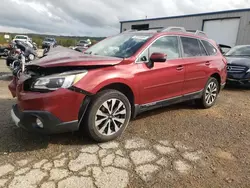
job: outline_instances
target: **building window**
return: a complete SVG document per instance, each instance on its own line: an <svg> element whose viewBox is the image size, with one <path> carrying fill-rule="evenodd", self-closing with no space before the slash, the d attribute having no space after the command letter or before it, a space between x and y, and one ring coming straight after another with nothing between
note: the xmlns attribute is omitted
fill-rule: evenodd
<svg viewBox="0 0 250 188"><path fill-rule="evenodd" d="M140 24L136 25L132 25L131 28L131 29L136 30L148 30L149 28L149 24Z"/></svg>

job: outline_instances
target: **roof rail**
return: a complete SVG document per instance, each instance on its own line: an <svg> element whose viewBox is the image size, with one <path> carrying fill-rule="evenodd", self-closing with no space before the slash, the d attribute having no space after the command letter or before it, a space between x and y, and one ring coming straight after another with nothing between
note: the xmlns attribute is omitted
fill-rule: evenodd
<svg viewBox="0 0 250 188"><path fill-rule="evenodd" d="M187 30L183 27L182 27L170 26L172 27L168 27L161 30L160 32L176 31L178 31L188 33L193 33L193 34L205 37L208 37L206 33L204 31L196 30Z"/></svg>
<svg viewBox="0 0 250 188"><path fill-rule="evenodd" d="M130 29L122 32L123 33L135 32L146 33L153 32L157 32L157 30L150 29L146 30L138 30L134 29Z"/></svg>
<svg viewBox="0 0 250 188"><path fill-rule="evenodd" d="M195 35L204 36L202 37L207 37L207 35L204 31L196 30Z"/></svg>
<svg viewBox="0 0 250 188"><path fill-rule="evenodd" d="M164 28L164 29L160 31L162 32L173 31L177 31L186 32L186 29L184 27L180 27L172 26L170 27Z"/></svg>

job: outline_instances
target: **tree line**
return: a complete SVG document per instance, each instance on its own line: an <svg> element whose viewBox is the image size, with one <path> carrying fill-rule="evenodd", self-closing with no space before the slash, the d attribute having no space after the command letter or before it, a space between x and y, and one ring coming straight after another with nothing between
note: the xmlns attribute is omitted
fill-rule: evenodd
<svg viewBox="0 0 250 188"><path fill-rule="evenodd" d="M105 38L103 37L90 37L86 36L82 37L76 36L58 36L50 35L32 34L22 34L24 35L28 35L32 40L34 42L40 47L42 46L42 43L45 37L49 37L57 39L56 40L58 45L61 45L67 47L71 46L75 46L79 40L83 40L90 39L93 45L94 44ZM0 33L0 43L1 45L5 45L15 37L15 35L19 35L16 33L10 33L12 34L7 33ZM10 39L8 42L4 37L5 34L6 34L10 35Z"/></svg>

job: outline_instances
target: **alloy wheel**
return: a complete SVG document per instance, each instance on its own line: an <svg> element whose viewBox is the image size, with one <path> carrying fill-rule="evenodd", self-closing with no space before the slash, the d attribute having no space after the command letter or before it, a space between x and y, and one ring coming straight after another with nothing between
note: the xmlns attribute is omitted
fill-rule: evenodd
<svg viewBox="0 0 250 188"><path fill-rule="evenodd" d="M210 82L208 86L207 87L205 94L205 100L208 105L211 105L215 100L217 96L218 90L217 84L214 82Z"/></svg>
<svg viewBox="0 0 250 188"><path fill-rule="evenodd" d="M124 123L126 119L126 107L124 103L121 100L113 98L104 102L98 109L95 116L95 125L99 133L105 136L109 136L114 134L118 132L124 124Z"/></svg>

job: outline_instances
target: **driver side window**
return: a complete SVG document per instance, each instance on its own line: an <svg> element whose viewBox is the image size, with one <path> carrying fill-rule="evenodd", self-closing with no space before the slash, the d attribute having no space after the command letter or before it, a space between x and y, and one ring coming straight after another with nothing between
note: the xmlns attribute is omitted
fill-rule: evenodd
<svg viewBox="0 0 250 188"><path fill-rule="evenodd" d="M178 40L177 36L165 36L158 39L146 50L140 55L139 59L140 63L141 61L148 62L151 55L151 54L155 52L167 54L167 58L168 60L180 58L180 54Z"/></svg>

